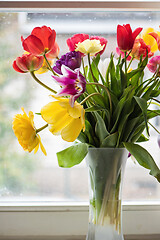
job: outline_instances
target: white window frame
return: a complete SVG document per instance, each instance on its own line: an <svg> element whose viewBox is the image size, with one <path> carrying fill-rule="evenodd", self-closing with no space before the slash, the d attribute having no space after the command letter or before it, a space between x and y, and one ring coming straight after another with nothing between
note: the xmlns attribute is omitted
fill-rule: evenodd
<svg viewBox="0 0 160 240"><path fill-rule="evenodd" d="M0 203L0 239L22 239L45 239L54 239L59 240L63 235L63 239L83 239L87 232L88 222L88 203L75 203L37 202L11 202L9 203ZM87 11L92 10L104 10L104 9L112 11L121 10L126 11L130 10L137 11L160 11L160 0L150 1L102 1L95 1L51 1L0 1L0 11L30 11L28 10L38 11L43 9L45 11L53 9L57 10L62 9L74 9L74 11L87 9ZM160 201L154 202L148 201L150 202L123 202L123 232L130 240L129 236L136 235L143 236L141 235L146 235L146 239L160 239ZM150 238L153 233L154 237Z"/></svg>

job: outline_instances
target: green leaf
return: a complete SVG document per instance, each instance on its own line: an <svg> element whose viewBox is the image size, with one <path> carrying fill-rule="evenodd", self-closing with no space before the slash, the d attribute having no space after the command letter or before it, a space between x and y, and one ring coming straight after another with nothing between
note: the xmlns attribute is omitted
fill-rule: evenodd
<svg viewBox="0 0 160 240"><path fill-rule="evenodd" d="M135 92L133 92L131 87L129 87L127 88L126 89L123 94L122 97L118 103L117 102L116 108L113 114L113 121L114 125L111 130L111 133L114 133L116 130L117 125L121 115L122 111L125 105L127 109L128 107L130 112L130 110L133 106L130 107L131 101L132 101L132 97L134 93ZM128 96L128 100L127 98Z"/></svg>
<svg viewBox="0 0 160 240"><path fill-rule="evenodd" d="M101 143L104 139L105 138L109 135L109 132L107 131L105 123L102 117L96 112L95 111L95 116L97 121L96 123L95 130L96 134L100 140Z"/></svg>
<svg viewBox="0 0 160 240"><path fill-rule="evenodd" d="M137 68L137 69L130 71L132 72L127 73L127 76L128 80L132 78L132 77L138 73L139 73L140 76L140 72L141 73L143 69L141 68Z"/></svg>
<svg viewBox="0 0 160 240"><path fill-rule="evenodd" d="M145 124L147 132L148 136L149 134L149 133L147 121L147 101L145 99L138 97L134 96L135 99L137 103L141 109L144 117Z"/></svg>
<svg viewBox="0 0 160 240"><path fill-rule="evenodd" d="M115 133L114 133L106 137L102 142L101 146L99 147L116 147L118 136L118 132L117 132Z"/></svg>
<svg viewBox="0 0 160 240"><path fill-rule="evenodd" d="M95 78L98 83L99 78L99 74L97 68L95 67L99 65L98 64L100 60L100 54L99 54L94 58L93 59L91 65L92 71ZM94 81L92 75L91 71L89 68L88 75L89 82L93 82Z"/></svg>
<svg viewBox="0 0 160 240"><path fill-rule="evenodd" d="M153 177L157 178L158 182L160 182L160 171L154 160L150 154L149 155L148 151L139 145L132 143L123 143L126 148L135 158L141 166L150 170L150 175L155 176Z"/></svg>
<svg viewBox="0 0 160 240"><path fill-rule="evenodd" d="M88 144L83 143L79 143L79 144L74 145L64 150L57 153L58 163L60 167L69 168L74 166L78 164L84 159L88 152Z"/></svg>
<svg viewBox="0 0 160 240"><path fill-rule="evenodd" d="M116 72L113 59L113 55L111 55L111 60L109 66L109 70L111 81L111 89L115 94L116 96L120 96L119 95L121 91L120 86L119 88L118 80L116 76Z"/></svg>
<svg viewBox="0 0 160 240"><path fill-rule="evenodd" d="M150 96L151 98L155 97L158 97L160 94L160 90L152 90Z"/></svg>
<svg viewBox="0 0 160 240"><path fill-rule="evenodd" d="M160 116L160 110L148 110L147 113L147 118L148 120L153 118L157 116Z"/></svg>
<svg viewBox="0 0 160 240"><path fill-rule="evenodd" d="M127 84L127 78L123 70L121 69L120 68L121 78L121 87L122 91L126 88Z"/></svg>
<svg viewBox="0 0 160 240"><path fill-rule="evenodd" d="M91 98L93 102L94 103L95 103L105 108L106 108L106 103L105 99L101 93L101 96L96 95ZM93 93L98 92L96 87L93 85L88 85L87 83L86 87L86 91L87 91L89 95Z"/></svg>
<svg viewBox="0 0 160 240"><path fill-rule="evenodd" d="M147 139L142 133L141 135L138 139L137 142L142 142L149 141L148 137Z"/></svg>
<svg viewBox="0 0 160 240"><path fill-rule="evenodd" d="M91 112L103 110L107 110L106 109L100 106L95 105L93 106L92 106L88 108L85 109L85 112Z"/></svg>
<svg viewBox="0 0 160 240"><path fill-rule="evenodd" d="M158 80L154 82L153 83L152 85L148 87L148 89L144 94L142 97L143 97L143 99L149 100L150 98L150 94L151 96L152 91L156 86L158 82Z"/></svg>
<svg viewBox="0 0 160 240"><path fill-rule="evenodd" d="M145 128L145 124L143 123L141 123L132 133L129 140L134 143L135 142L137 141L143 132Z"/></svg>
<svg viewBox="0 0 160 240"><path fill-rule="evenodd" d="M84 143L89 143L89 141L85 133L81 131L77 139L81 142Z"/></svg>
<svg viewBox="0 0 160 240"><path fill-rule="evenodd" d="M125 132L123 138L126 143L129 139L130 134L132 133L134 128L136 128L136 126L140 118L141 117L138 117L134 118L128 121L125 128Z"/></svg>
<svg viewBox="0 0 160 240"><path fill-rule="evenodd" d="M89 121L87 120L85 120L85 132L84 132L87 137L89 141L88 143L92 145L95 145L94 138L94 134L93 129Z"/></svg>

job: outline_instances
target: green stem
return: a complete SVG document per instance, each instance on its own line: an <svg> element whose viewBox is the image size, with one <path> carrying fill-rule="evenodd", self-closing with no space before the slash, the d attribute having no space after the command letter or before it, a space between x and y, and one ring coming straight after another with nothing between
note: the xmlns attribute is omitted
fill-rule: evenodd
<svg viewBox="0 0 160 240"><path fill-rule="evenodd" d="M154 98L151 99L155 101L158 103L160 103L160 101Z"/></svg>
<svg viewBox="0 0 160 240"><path fill-rule="evenodd" d="M48 124L45 125L38 129L36 129L36 133L40 132L41 131L47 127L48 127Z"/></svg>
<svg viewBox="0 0 160 240"><path fill-rule="evenodd" d="M153 128L156 132L160 134L160 131L159 133L158 129L155 128L154 125L153 125L149 122L148 122Z"/></svg>
<svg viewBox="0 0 160 240"><path fill-rule="evenodd" d="M134 57L133 55L128 65L127 70L129 70L129 68L134 58Z"/></svg>
<svg viewBox="0 0 160 240"><path fill-rule="evenodd" d="M155 80L157 78L159 74L160 66L159 66L156 71L152 77L153 79L155 76Z"/></svg>
<svg viewBox="0 0 160 240"><path fill-rule="evenodd" d="M112 102L111 97L109 91L107 87L99 83L87 83L87 85L96 85L101 87L104 88L107 93L109 100L110 108L111 114L112 112Z"/></svg>
<svg viewBox="0 0 160 240"><path fill-rule="evenodd" d="M157 116L160 116L160 113L155 110L150 110L150 109L147 111L152 112L157 114Z"/></svg>
<svg viewBox="0 0 160 240"><path fill-rule="evenodd" d="M86 80L86 76L84 63L84 59L82 57L82 62L83 70L85 78Z"/></svg>
<svg viewBox="0 0 160 240"><path fill-rule="evenodd" d="M127 78L127 54L125 50L125 74Z"/></svg>
<svg viewBox="0 0 160 240"><path fill-rule="evenodd" d="M56 72L55 74L55 72L51 66L45 54L44 53L44 57L49 69L54 75L59 76Z"/></svg>
<svg viewBox="0 0 160 240"><path fill-rule="evenodd" d="M96 78L94 76L92 69L90 58L90 54L88 52L88 61L91 73L92 77L94 82L97 82Z"/></svg>
<svg viewBox="0 0 160 240"><path fill-rule="evenodd" d="M97 95L103 98L103 96L99 93L93 93L89 95L84 99L84 100L79 103L82 105L84 103L90 98L96 95Z"/></svg>
<svg viewBox="0 0 160 240"><path fill-rule="evenodd" d="M34 80L42 86L55 94L57 93L57 92L43 83L35 76L34 72L30 72L32 77L34 78Z"/></svg>

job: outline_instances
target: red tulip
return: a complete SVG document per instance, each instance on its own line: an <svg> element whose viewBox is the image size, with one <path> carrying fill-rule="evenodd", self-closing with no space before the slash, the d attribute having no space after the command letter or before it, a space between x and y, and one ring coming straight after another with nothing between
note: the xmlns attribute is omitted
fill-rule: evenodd
<svg viewBox="0 0 160 240"><path fill-rule="evenodd" d="M47 59L50 60L51 60L58 57L60 49L56 41L54 44L54 46L51 51L46 54Z"/></svg>
<svg viewBox="0 0 160 240"><path fill-rule="evenodd" d="M99 54L101 55L104 51L106 47L108 41L106 41L108 40L104 38L99 36L91 36L90 39L91 40L95 39L100 41L100 43L103 47L104 44L104 46L103 50L96 54L96 55Z"/></svg>
<svg viewBox="0 0 160 240"><path fill-rule="evenodd" d="M76 46L79 42L83 42L84 40L89 39L89 35L87 34L76 34L74 35L70 38L67 39L67 44L69 48L70 51L74 51L75 50L77 46Z"/></svg>
<svg viewBox="0 0 160 240"><path fill-rule="evenodd" d="M146 45L143 39L139 38L140 39L136 39L133 46L131 53L131 55L135 58L139 60L142 55L143 60L146 56L148 52L148 58L152 57L154 54L155 53L151 52L151 47L150 45Z"/></svg>
<svg viewBox="0 0 160 240"><path fill-rule="evenodd" d="M35 56L31 54L23 54L22 57L17 57L15 61L13 63L13 67L15 71L22 73L26 73L30 71L31 72L37 70L42 66L44 58L43 56Z"/></svg>
<svg viewBox="0 0 160 240"><path fill-rule="evenodd" d="M30 35L25 39L23 37L21 38L23 47L25 51L29 52L30 53L39 56L37 55L42 55L51 51L54 47L55 42L56 34L55 30L51 30L51 28L50 27L42 26L43 27L38 27L34 28Z"/></svg>
<svg viewBox="0 0 160 240"><path fill-rule="evenodd" d="M133 47L134 42L137 36L142 30L142 28L137 28L133 33L131 27L130 28L130 24L127 24L122 26L120 25L118 25L117 28L117 41L119 49L123 51L128 51L132 49Z"/></svg>

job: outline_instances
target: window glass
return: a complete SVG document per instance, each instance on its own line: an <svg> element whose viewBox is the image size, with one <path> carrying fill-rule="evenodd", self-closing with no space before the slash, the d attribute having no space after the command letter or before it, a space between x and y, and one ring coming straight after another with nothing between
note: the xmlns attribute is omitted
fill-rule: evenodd
<svg viewBox="0 0 160 240"><path fill-rule="evenodd" d="M68 51L66 39L77 33L87 33L93 35L99 35L107 38L108 42L106 50L102 57L104 59L110 56L112 50L115 54L116 40L116 28L118 24L123 24L130 23L133 29L140 27L146 28L151 27L158 31L160 15L160 12L109 12L103 11L91 12L71 11L67 12L61 11L43 13L39 12L1 12L0 15L0 201L76 201L88 201L88 181L86 165L84 161L79 165L70 169L65 169L58 167L56 156L56 152L61 150L70 145L62 140L60 136L54 136L49 132L44 130L41 135L42 140L47 152L47 158L40 151L35 155L32 153L29 154L23 151L12 131L12 119L14 115L21 112L22 105L28 113L29 109L35 113L40 112L41 107L50 101L49 92L40 86L33 80L29 74L21 74L14 71L12 65L15 58L23 54L21 44L21 34L25 37L30 34L33 28L37 26L47 25L56 30L57 34L57 41L60 47L60 56ZM148 171L139 166L133 159L128 158L124 181L123 200L158 200L160 196L160 186L153 177L149 176ZM160 167L160 150L158 144L158 134L152 129L150 129L151 137L150 141L144 144L147 149L152 155ZM50 73L38 76L41 80L50 86L54 87L54 82ZM36 128L41 127L43 123L39 115L35 115L35 122ZM154 122L160 130L160 121L158 117Z"/></svg>

